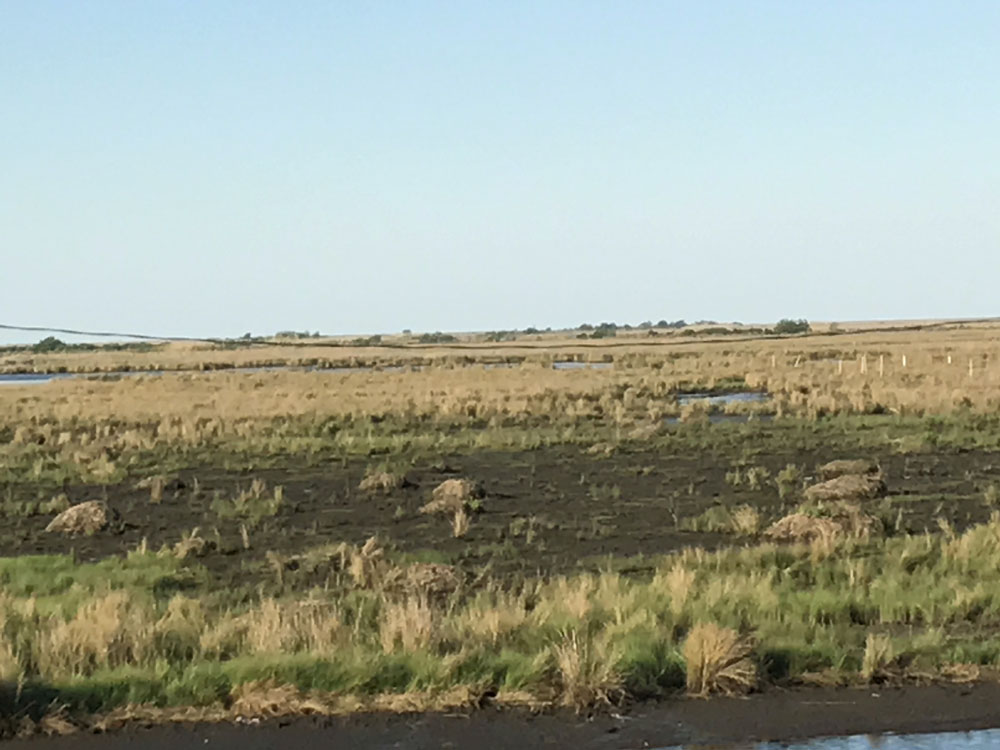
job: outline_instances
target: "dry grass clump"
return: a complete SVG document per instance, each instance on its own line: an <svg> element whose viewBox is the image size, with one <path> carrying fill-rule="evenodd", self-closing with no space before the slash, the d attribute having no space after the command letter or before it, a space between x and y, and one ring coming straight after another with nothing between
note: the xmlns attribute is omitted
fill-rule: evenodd
<svg viewBox="0 0 1000 750"><path fill-rule="evenodd" d="M760 526L760 515L755 507L748 505L743 505L734 509L731 514L732 531L738 535L751 536L758 533Z"/></svg>
<svg viewBox="0 0 1000 750"><path fill-rule="evenodd" d="M877 462L869 459L840 459L826 463L817 469L818 476L824 481L835 479L842 476L849 475L861 476L880 473L880 468Z"/></svg>
<svg viewBox="0 0 1000 750"><path fill-rule="evenodd" d="M764 536L771 541L805 543L821 540L828 542L845 538L866 538L880 534L884 531L882 523L878 518L866 513L857 504L840 502L806 509L810 512L796 512L779 519L765 531Z"/></svg>
<svg viewBox="0 0 1000 750"><path fill-rule="evenodd" d="M383 601L379 621L379 641L385 653L391 653L398 649L408 652L429 648L438 638L438 616L427 596L419 594L411 594L400 600L387 599Z"/></svg>
<svg viewBox="0 0 1000 750"><path fill-rule="evenodd" d="M462 585L462 578L458 569L450 565L435 563L416 563L400 568L395 568L385 576L384 584L385 590L406 592L430 598L440 598L454 593Z"/></svg>
<svg viewBox="0 0 1000 750"><path fill-rule="evenodd" d="M424 514L448 513L454 514L461 510L473 510L485 495L483 487L475 481L465 478L453 478L444 481L433 490L431 501L420 508L420 512Z"/></svg>
<svg viewBox="0 0 1000 750"><path fill-rule="evenodd" d="M864 655L862 660L861 675L862 679L869 682L885 677L887 670L894 658L894 652L891 639L888 635L869 633L866 638Z"/></svg>
<svg viewBox="0 0 1000 750"><path fill-rule="evenodd" d="M216 541L204 539L200 534L200 529L196 527L173 546L173 553L177 558L182 560L191 557L200 557L212 551L216 550L218 546Z"/></svg>
<svg viewBox="0 0 1000 750"><path fill-rule="evenodd" d="M610 703L622 694L623 678L618 667L619 656L606 639L596 639L590 636L582 636L574 630L562 634L560 641L552 647L561 687L560 703L578 710L600 703Z"/></svg>
<svg viewBox="0 0 1000 750"><path fill-rule="evenodd" d="M757 685L757 668L751 657L753 650L753 640L742 636L736 631L706 621L693 626L683 646L683 654L686 665L686 680L687 690L690 695L704 697L716 693L727 695L747 694Z"/></svg>
<svg viewBox="0 0 1000 750"><path fill-rule="evenodd" d="M369 469L359 484L359 490L363 492L374 493L389 493L399 489L407 485L407 480L403 473L380 470L373 470Z"/></svg>
<svg viewBox="0 0 1000 750"><path fill-rule="evenodd" d="M244 717L269 718L296 715L294 716L325 714L329 712L328 706L321 701L305 695L295 686L268 681L255 681L236 686L231 693L233 700L231 709L236 715Z"/></svg>
<svg viewBox="0 0 1000 750"><path fill-rule="evenodd" d="M144 609L136 604L128 594L122 591L116 591L84 603L70 620L52 622L49 627L40 632L37 657L39 669L52 676L71 677L88 674L95 670L141 662L143 657L152 648L153 626Z"/></svg>
<svg viewBox="0 0 1000 750"><path fill-rule="evenodd" d="M70 535L91 535L112 527L117 527L121 525L121 516L102 501L87 501L71 507L57 515L46 527L46 532Z"/></svg>
<svg viewBox="0 0 1000 750"><path fill-rule="evenodd" d="M469 512L463 506L455 511L452 520L453 538L463 538L468 532L471 524Z"/></svg>
<svg viewBox="0 0 1000 750"><path fill-rule="evenodd" d="M812 502L825 502L850 500L855 501L872 499L884 496L887 490L886 485L882 477L877 475L849 475L845 474L809 487L804 492L805 500Z"/></svg>
<svg viewBox="0 0 1000 750"><path fill-rule="evenodd" d="M385 574L388 564L385 558L385 550L377 538L372 536L359 549L347 548L347 570L357 586L362 587L372 586L380 582Z"/></svg>
<svg viewBox="0 0 1000 750"><path fill-rule="evenodd" d="M657 573L652 584L656 587L665 589L670 597L669 601L670 611L676 616L681 614L693 590L697 575L695 571L687 567L680 562L676 562L665 574Z"/></svg>

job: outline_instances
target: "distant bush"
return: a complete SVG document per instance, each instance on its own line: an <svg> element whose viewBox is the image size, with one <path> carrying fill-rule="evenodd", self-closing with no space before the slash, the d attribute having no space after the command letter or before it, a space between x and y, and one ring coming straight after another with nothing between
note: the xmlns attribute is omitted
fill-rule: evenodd
<svg viewBox="0 0 1000 750"><path fill-rule="evenodd" d="M30 347L33 353L76 352L111 351L146 352L152 351L163 345L150 342L118 342L102 344L90 343L67 343L53 336L48 336ZM18 346L0 348L4 352L15 352L23 349Z"/></svg>
<svg viewBox="0 0 1000 750"><path fill-rule="evenodd" d="M457 341L457 338L453 335L443 333L439 331L438 332L421 334L418 339L419 343L427 344L446 343L452 343Z"/></svg>
<svg viewBox="0 0 1000 750"><path fill-rule="evenodd" d="M275 338L290 338L294 339L317 338L321 335L318 331L311 333L308 331L280 331L275 334Z"/></svg>
<svg viewBox="0 0 1000 750"><path fill-rule="evenodd" d="M669 322L665 319L661 319L656 325L657 328L679 329L687 326L688 325L686 321L682 319L677 321Z"/></svg>
<svg viewBox="0 0 1000 750"><path fill-rule="evenodd" d="M784 335L806 333L811 332L811 327L807 320L803 319L794 320L792 319L782 319L777 323L773 329L773 333Z"/></svg>
<svg viewBox="0 0 1000 750"><path fill-rule="evenodd" d="M65 351L67 347L66 343L55 337L49 336L40 341L32 347L33 352L38 353L44 353L60 351Z"/></svg>
<svg viewBox="0 0 1000 750"><path fill-rule="evenodd" d="M612 322L601 322L593 331L590 336L591 338L595 339L615 337L617 334L618 326Z"/></svg>
<svg viewBox="0 0 1000 750"><path fill-rule="evenodd" d="M496 331L487 332L484 337L485 341L490 342L496 342L513 341L517 339L519 335L519 332L515 330L510 331L504 330Z"/></svg>
<svg viewBox="0 0 1000 750"><path fill-rule="evenodd" d="M382 344L382 335L372 335L374 336L354 338L351 342L353 346L378 346Z"/></svg>

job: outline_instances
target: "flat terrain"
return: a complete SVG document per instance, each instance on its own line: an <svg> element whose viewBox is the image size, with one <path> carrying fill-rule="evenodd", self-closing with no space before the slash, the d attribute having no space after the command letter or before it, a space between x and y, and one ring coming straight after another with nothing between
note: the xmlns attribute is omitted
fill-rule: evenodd
<svg viewBox="0 0 1000 750"><path fill-rule="evenodd" d="M0 389L0 736L26 735L75 727L85 732L56 744L99 741L85 730L119 728L101 743L190 743L388 747L415 735L417 745L618 748L851 732L995 726L1000 636L1000 355L991 327L761 339L679 340L667 347L627 340L566 342L575 358L603 366L555 369L558 352L541 340L522 347L345 347L353 371L310 372L320 352L265 346L10 353L3 366L15 370L79 372L157 367L187 371L173 375L68 379ZM55 534L45 528L66 510L83 524ZM823 486L831 460L852 459L847 475ZM295 364L298 370L198 372L207 369ZM755 398L694 399L750 392ZM139 736L131 727L166 724Z"/></svg>
<svg viewBox="0 0 1000 750"><path fill-rule="evenodd" d="M110 530L68 541L43 531L50 517L41 515L13 518L0 530L2 548L12 555L72 553L78 561L93 561L134 550L144 541L152 549L175 544L194 530L212 543L197 558L221 584L257 582L274 577L267 555L293 556L336 541L360 544L376 534L399 553L413 559L456 564L473 575L488 565L495 574L567 573L616 563L639 573L643 567L642 556L653 558L687 547L713 548L739 540L715 531L698 530L696 519L712 509L749 505L759 510L765 526L784 515L793 503L782 501L772 481L758 489L726 483L736 459L722 455L670 456L660 451L635 448L595 456L575 447L546 447L533 451L472 453L416 462L405 471L406 485L388 492L365 492L358 489L370 461L336 461L324 466L295 466L229 473L206 467L172 474L158 503L150 503L150 489L126 483L104 487L68 486L64 491L72 503L103 498L126 519L123 531ZM983 488L1000 481L1000 453L974 451L949 454L868 455L881 463L891 491L887 498L870 502L892 523L894 533L938 532L938 519L947 519L958 531L988 520L992 507L983 501ZM459 476L475 478L487 492L466 536L455 539L448 519L418 512L439 482ZM248 489L254 479L264 483L266 495L281 486L284 499L275 513L256 520L222 517L212 508ZM771 477L791 463L808 471L840 454L802 451L754 458L753 465L765 468ZM294 569L287 574L296 585L324 583L322 568L297 581ZM250 549L244 548L240 525L249 526Z"/></svg>

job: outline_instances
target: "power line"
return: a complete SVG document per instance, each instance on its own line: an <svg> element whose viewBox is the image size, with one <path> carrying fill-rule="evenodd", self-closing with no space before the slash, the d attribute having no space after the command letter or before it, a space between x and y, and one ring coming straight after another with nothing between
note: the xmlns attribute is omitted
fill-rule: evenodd
<svg viewBox="0 0 1000 750"><path fill-rule="evenodd" d="M66 328L37 326L27 326L7 324L0 324L0 329L24 332L59 333L63 334L84 336L114 338L126 338L150 341L181 341L211 343L225 343L225 339L191 337L179 336L161 336L141 334L101 331L86 331Z"/></svg>

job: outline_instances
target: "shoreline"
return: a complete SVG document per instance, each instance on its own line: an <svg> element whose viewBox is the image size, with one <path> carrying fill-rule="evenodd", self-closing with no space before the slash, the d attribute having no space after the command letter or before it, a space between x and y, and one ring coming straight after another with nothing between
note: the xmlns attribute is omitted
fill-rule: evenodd
<svg viewBox="0 0 1000 750"><path fill-rule="evenodd" d="M346 747L370 750L399 747L408 750L475 747L479 750L496 748L602 750L658 749L707 745L745 748L747 743L799 741L815 738L872 734L916 734L981 730L1000 727L1000 684L990 682L971 684L943 684L857 688L823 688L773 689L743 698L684 699L634 705L620 714L613 710L587 716L566 711L531 713L526 711L480 709L467 712L407 714L370 713L336 717L289 717L239 723L130 725L104 734L85 731L58 737L37 736L4 741L8 747L29 746L34 750L139 750L172 750L179 747L207 746L224 750L262 750L285 747Z"/></svg>

